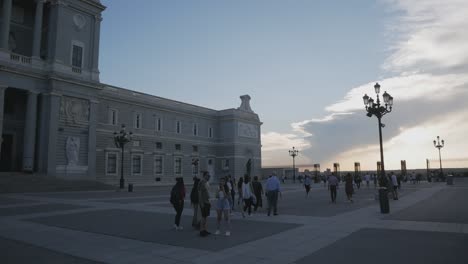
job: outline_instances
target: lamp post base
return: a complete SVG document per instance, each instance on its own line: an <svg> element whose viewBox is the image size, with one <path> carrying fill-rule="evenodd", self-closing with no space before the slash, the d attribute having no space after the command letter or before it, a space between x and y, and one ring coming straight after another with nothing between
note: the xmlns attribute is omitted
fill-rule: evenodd
<svg viewBox="0 0 468 264"><path fill-rule="evenodd" d="M120 189L124 189L124 185L125 181L122 177L120 180Z"/></svg>
<svg viewBox="0 0 468 264"><path fill-rule="evenodd" d="M380 188L379 191L379 196L380 210L382 214L388 214L390 211L389 205L388 192L386 188Z"/></svg>

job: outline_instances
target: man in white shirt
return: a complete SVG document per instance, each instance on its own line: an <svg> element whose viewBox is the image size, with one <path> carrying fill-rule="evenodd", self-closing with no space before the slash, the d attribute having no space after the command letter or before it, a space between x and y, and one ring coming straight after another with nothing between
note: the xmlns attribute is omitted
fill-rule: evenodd
<svg viewBox="0 0 468 264"><path fill-rule="evenodd" d="M365 175L366 186L369 188L370 179L370 175L368 174Z"/></svg>

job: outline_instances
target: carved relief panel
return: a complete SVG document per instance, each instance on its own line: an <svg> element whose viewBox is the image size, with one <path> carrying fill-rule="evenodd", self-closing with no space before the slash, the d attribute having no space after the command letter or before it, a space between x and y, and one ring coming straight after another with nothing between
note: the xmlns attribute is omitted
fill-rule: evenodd
<svg viewBox="0 0 468 264"><path fill-rule="evenodd" d="M258 130L256 126L255 125L241 122L239 122L238 125L238 134L240 137L255 138L255 139L258 138Z"/></svg>
<svg viewBox="0 0 468 264"><path fill-rule="evenodd" d="M83 125L88 124L89 118L89 101L83 99L71 97L63 96L61 102L61 106L60 111L61 119L65 119L65 123L73 125L78 125L82 124Z"/></svg>

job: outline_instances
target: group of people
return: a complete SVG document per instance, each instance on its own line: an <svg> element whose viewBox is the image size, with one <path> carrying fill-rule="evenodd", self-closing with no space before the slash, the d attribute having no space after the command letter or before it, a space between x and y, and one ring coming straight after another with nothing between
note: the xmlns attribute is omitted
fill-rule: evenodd
<svg viewBox="0 0 468 264"><path fill-rule="evenodd" d="M252 207L254 212L263 207L263 195L267 196L268 204L268 210L267 215L270 216L272 210L274 215L277 215L277 207L278 195L281 195L280 182L274 173L267 180L264 191L262 184L256 175L251 182L251 177L247 175L242 176L237 183L230 175L219 179L218 186L214 193L214 204L217 215L217 228L215 234L220 236L222 223L224 222L225 236L231 236L231 228L230 217L235 209L236 186L238 198L237 203L243 217L252 215ZM200 236L204 237L211 234L207 229L207 217L210 216L211 208L211 197L212 193L209 185L210 176L208 172L204 172L202 178L194 177L193 187L190 193L190 200L193 210L192 227L200 231ZM186 195L186 190L183 178L178 177L171 191L170 202L173 206L176 213L174 225L174 230L182 230L183 228L180 223Z"/></svg>
<svg viewBox="0 0 468 264"><path fill-rule="evenodd" d="M380 184L380 186L386 187L389 192L391 192L394 200L398 200L398 191L401 187L401 177L399 177L392 172L391 174L381 179L382 181ZM345 191L347 198L349 202L353 203L354 185L359 189L360 185L360 181L356 182L356 177L352 177L351 173L347 173L343 179L345 186ZM331 200L332 203L336 203L337 190L339 186L340 181L334 172L329 176L328 176L324 182L328 182L328 188L330 192ZM371 179L374 181L374 185L377 186L377 179L376 175L370 176L372 175L367 174L363 177L366 182L366 186L369 187ZM305 183L306 195L308 195L310 188L310 184L308 187Z"/></svg>

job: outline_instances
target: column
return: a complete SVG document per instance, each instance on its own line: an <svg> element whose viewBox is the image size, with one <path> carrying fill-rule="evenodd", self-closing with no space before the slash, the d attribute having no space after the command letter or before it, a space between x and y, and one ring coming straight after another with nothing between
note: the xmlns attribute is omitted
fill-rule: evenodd
<svg viewBox="0 0 468 264"><path fill-rule="evenodd" d="M43 11L43 7L44 1L42 0L36 0L36 6L35 19L34 26L33 41L33 45L32 56L35 57L40 57L41 38L42 34L42 27Z"/></svg>
<svg viewBox="0 0 468 264"><path fill-rule="evenodd" d="M49 104L48 121L47 134L48 132L47 139L47 172L48 176L56 176L56 154L58 131L58 124L60 112L60 108L61 96L52 92L49 96Z"/></svg>
<svg viewBox="0 0 468 264"><path fill-rule="evenodd" d="M94 30L94 34L93 39L94 40L93 45L93 51L92 70L92 79L96 81L99 81L99 53L100 33L100 24L102 20L102 18L99 14L99 16L95 16Z"/></svg>
<svg viewBox="0 0 468 264"><path fill-rule="evenodd" d="M10 28L11 13L12 5L12 0L3 0L2 24L0 40L0 49L3 49L8 50L8 44Z"/></svg>
<svg viewBox="0 0 468 264"><path fill-rule="evenodd" d="M97 113L97 107L98 101L92 100L90 101L89 116L89 121L88 144L88 176L91 180L95 180L96 178L96 135Z"/></svg>
<svg viewBox="0 0 468 264"><path fill-rule="evenodd" d="M3 132L3 124L4 106L4 101L5 91L7 87L5 86L0 85L0 153L1 151L1 147Z"/></svg>
<svg viewBox="0 0 468 264"><path fill-rule="evenodd" d="M25 126L24 135L23 160L23 171L28 172L32 172L34 169L34 159L35 147L36 143L35 141L36 137L37 111L37 100L38 94L33 91L29 91L28 96L26 110Z"/></svg>

